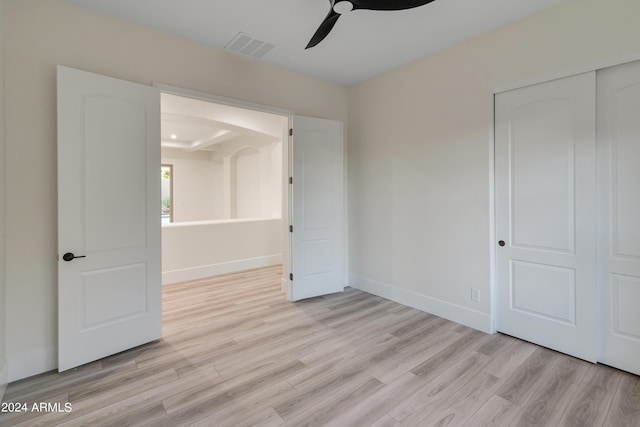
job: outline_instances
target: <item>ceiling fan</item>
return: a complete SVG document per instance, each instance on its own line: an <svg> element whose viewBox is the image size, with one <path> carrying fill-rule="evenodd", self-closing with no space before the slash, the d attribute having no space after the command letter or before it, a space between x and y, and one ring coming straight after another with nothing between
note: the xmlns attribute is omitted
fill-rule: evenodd
<svg viewBox="0 0 640 427"><path fill-rule="evenodd" d="M315 46L323 40L330 32L341 15L359 9L379 11L392 11L409 9L421 6L432 2L435 0L340 0L329 0L331 5L331 9L309 42L305 49L308 49Z"/></svg>

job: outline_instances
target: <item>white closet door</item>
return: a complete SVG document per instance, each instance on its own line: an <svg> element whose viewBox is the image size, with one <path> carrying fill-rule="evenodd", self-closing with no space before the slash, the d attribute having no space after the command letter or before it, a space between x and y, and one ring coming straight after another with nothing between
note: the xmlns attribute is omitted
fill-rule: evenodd
<svg viewBox="0 0 640 427"><path fill-rule="evenodd" d="M596 289L596 208L595 72L593 72L497 94L495 100L495 119L496 228L498 244L496 250L498 302L496 324L499 331L590 361L597 361Z"/></svg>
<svg viewBox="0 0 640 427"><path fill-rule="evenodd" d="M599 361L640 375L640 62L635 62L598 71L598 162L600 221L599 251L601 316Z"/></svg>

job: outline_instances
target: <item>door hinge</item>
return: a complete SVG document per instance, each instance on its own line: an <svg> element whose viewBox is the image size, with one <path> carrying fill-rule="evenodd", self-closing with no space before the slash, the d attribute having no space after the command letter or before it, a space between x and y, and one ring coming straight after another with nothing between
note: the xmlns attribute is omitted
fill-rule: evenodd
<svg viewBox="0 0 640 427"><path fill-rule="evenodd" d="M289 177L289 182L288 180L289 184L293 184L293 177Z"/></svg>
<svg viewBox="0 0 640 427"><path fill-rule="evenodd" d="M293 227L291 224L289 227L289 231L292 232L293 232Z"/></svg>
<svg viewBox="0 0 640 427"><path fill-rule="evenodd" d="M289 136L292 136L293 134L293 130L291 127L289 130Z"/></svg>
<svg viewBox="0 0 640 427"><path fill-rule="evenodd" d="M293 280L293 275L291 272L289 275L289 278L292 282Z"/></svg>

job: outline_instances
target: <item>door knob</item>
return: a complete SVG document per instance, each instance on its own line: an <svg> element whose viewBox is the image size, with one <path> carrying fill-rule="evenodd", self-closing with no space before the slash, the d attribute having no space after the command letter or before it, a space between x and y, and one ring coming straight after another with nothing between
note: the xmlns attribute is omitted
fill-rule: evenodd
<svg viewBox="0 0 640 427"><path fill-rule="evenodd" d="M502 240L501 239L498 243L498 245L502 247L505 246L505 242Z"/></svg>
<svg viewBox="0 0 640 427"><path fill-rule="evenodd" d="M72 253L70 252L63 254L63 260L69 262L67 261L71 261L76 258L84 258L87 256L76 256Z"/></svg>

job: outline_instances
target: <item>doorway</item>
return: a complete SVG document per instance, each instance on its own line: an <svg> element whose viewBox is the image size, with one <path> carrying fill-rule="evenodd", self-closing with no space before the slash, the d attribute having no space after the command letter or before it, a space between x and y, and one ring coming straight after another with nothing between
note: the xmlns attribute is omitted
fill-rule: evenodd
<svg viewBox="0 0 640 427"><path fill-rule="evenodd" d="M286 215L283 199L288 163L285 159L285 147L288 141L289 118L285 115L259 111L171 93L161 92L161 164L171 166L172 195L170 205L172 221L162 225L163 245L162 253L163 283L175 283L283 263L285 240L283 220ZM168 210L163 197L162 211Z"/></svg>

